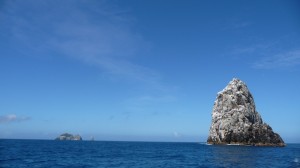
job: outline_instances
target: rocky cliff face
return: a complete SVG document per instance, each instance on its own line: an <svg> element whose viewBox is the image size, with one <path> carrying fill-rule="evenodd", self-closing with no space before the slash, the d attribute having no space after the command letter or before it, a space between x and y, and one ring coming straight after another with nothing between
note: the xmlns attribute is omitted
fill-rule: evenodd
<svg viewBox="0 0 300 168"><path fill-rule="evenodd" d="M212 113L212 121L207 142L209 144L239 144L244 145L267 146L285 146L284 142L280 136L276 133L274 133L271 127L265 123L263 121L260 115L256 110L254 100L245 83L238 79L234 78L222 91L218 93L214 105Z"/></svg>
<svg viewBox="0 0 300 168"><path fill-rule="evenodd" d="M56 138L55 140L70 140L81 141L82 139L80 135L74 135L67 133L65 133L61 135Z"/></svg>

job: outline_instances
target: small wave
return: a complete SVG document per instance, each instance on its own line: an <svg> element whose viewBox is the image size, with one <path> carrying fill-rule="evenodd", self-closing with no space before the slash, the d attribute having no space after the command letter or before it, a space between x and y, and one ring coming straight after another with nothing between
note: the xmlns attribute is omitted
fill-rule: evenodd
<svg viewBox="0 0 300 168"><path fill-rule="evenodd" d="M225 145L235 146L239 146L241 144L227 144Z"/></svg>
<svg viewBox="0 0 300 168"><path fill-rule="evenodd" d="M295 157L294 162L298 163L300 161L298 160L300 159L296 158Z"/></svg>
<svg viewBox="0 0 300 168"><path fill-rule="evenodd" d="M198 145L211 145L213 144L209 144L206 142L197 142Z"/></svg>

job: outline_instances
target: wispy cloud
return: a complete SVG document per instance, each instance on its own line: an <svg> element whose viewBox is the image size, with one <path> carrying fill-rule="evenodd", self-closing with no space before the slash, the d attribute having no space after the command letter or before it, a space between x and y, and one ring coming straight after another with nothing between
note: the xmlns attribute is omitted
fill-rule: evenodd
<svg viewBox="0 0 300 168"><path fill-rule="evenodd" d="M10 114L6 115L0 116L0 124L5 123L20 122L30 120L30 118L28 117L20 117L14 114Z"/></svg>
<svg viewBox="0 0 300 168"><path fill-rule="evenodd" d="M276 55L265 57L264 57L253 64L253 67L259 69L266 69L279 68L292 67L300 65L300 50L292 50L294 51L290 51L283 53L281 53Z"/></svg>
<svg viewBox="0 0 300 168"><path fill-rule="evenodd" d="M135 30L134 25L135 20L126 10L120 9L106 1L57 1L7 1L0 14L6 30L11 34L10 38L14 40L16 45L22 46L17 48L24 54L29 51L28 55L32 54L39 55L44 55L52 57L64 56L75 59L87 64L97 66L105 73L116 76L128 78L154 84L159 83L160 74L156 71L143 65L134 62L135 58L148 48L148 44L139 33Z"/></svg>
<svg viewBox="0 0 300 168"><path fill-rule="evenodd" d="M249 46L243 47L237 47L233 49L232 53L236 58L237 56L240 57L247 56L255 53L258 52L261 54L262 54L267 51L271 49L274 44L268 43L264 43L262 44L257 44Z"/></svg>
<svg viewBox="0 0 300 168"><path fill-rule="evenodd" d="M250 63L251 68L258 69L265 69L288 68L295 67L300 65L300 50L299 46L295 45L299 40L294 38L295 35L291 34L280 37L275 40L271 41L264 41L256 42L255 44L246 46L239 46L234 48L230 54L233 59L244 59L242 60L248 59L249 65Z"/></svg>

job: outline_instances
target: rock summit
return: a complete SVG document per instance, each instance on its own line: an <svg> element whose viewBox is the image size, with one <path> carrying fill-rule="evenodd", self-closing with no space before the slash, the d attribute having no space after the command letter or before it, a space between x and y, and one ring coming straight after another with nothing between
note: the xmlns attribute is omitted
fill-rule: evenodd
<svg viewBox="0 0 300 168"><path fill-rule="evenodd" d="M259 113L257 112L252 94L250 93L245 83L235 77L222 91L218 93L214 105L212 113L212 120L210 128L209 135L207 141L208 144L235 144L242 145L265 146L286 146L279 134L273 132L272 128L268 124L264 123Z"/></svg>

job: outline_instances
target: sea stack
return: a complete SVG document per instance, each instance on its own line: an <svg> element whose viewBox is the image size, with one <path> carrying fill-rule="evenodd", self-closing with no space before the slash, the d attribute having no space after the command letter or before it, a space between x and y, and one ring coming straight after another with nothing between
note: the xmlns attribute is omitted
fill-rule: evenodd
<svg viewBox="0 0 300 168"><path fill-rule="evenodd" d="M222 91L218 93L214 105L212 113L212 120L210 128L209 135L207 141L208 144L232 144L241 145L264 146L286 146L279 134L273 132L272 128L268 124L264 123L260 115L256 110L254 100L252 95L248 89L246 84L242 81L236 78L234 78Z"/></svg>

